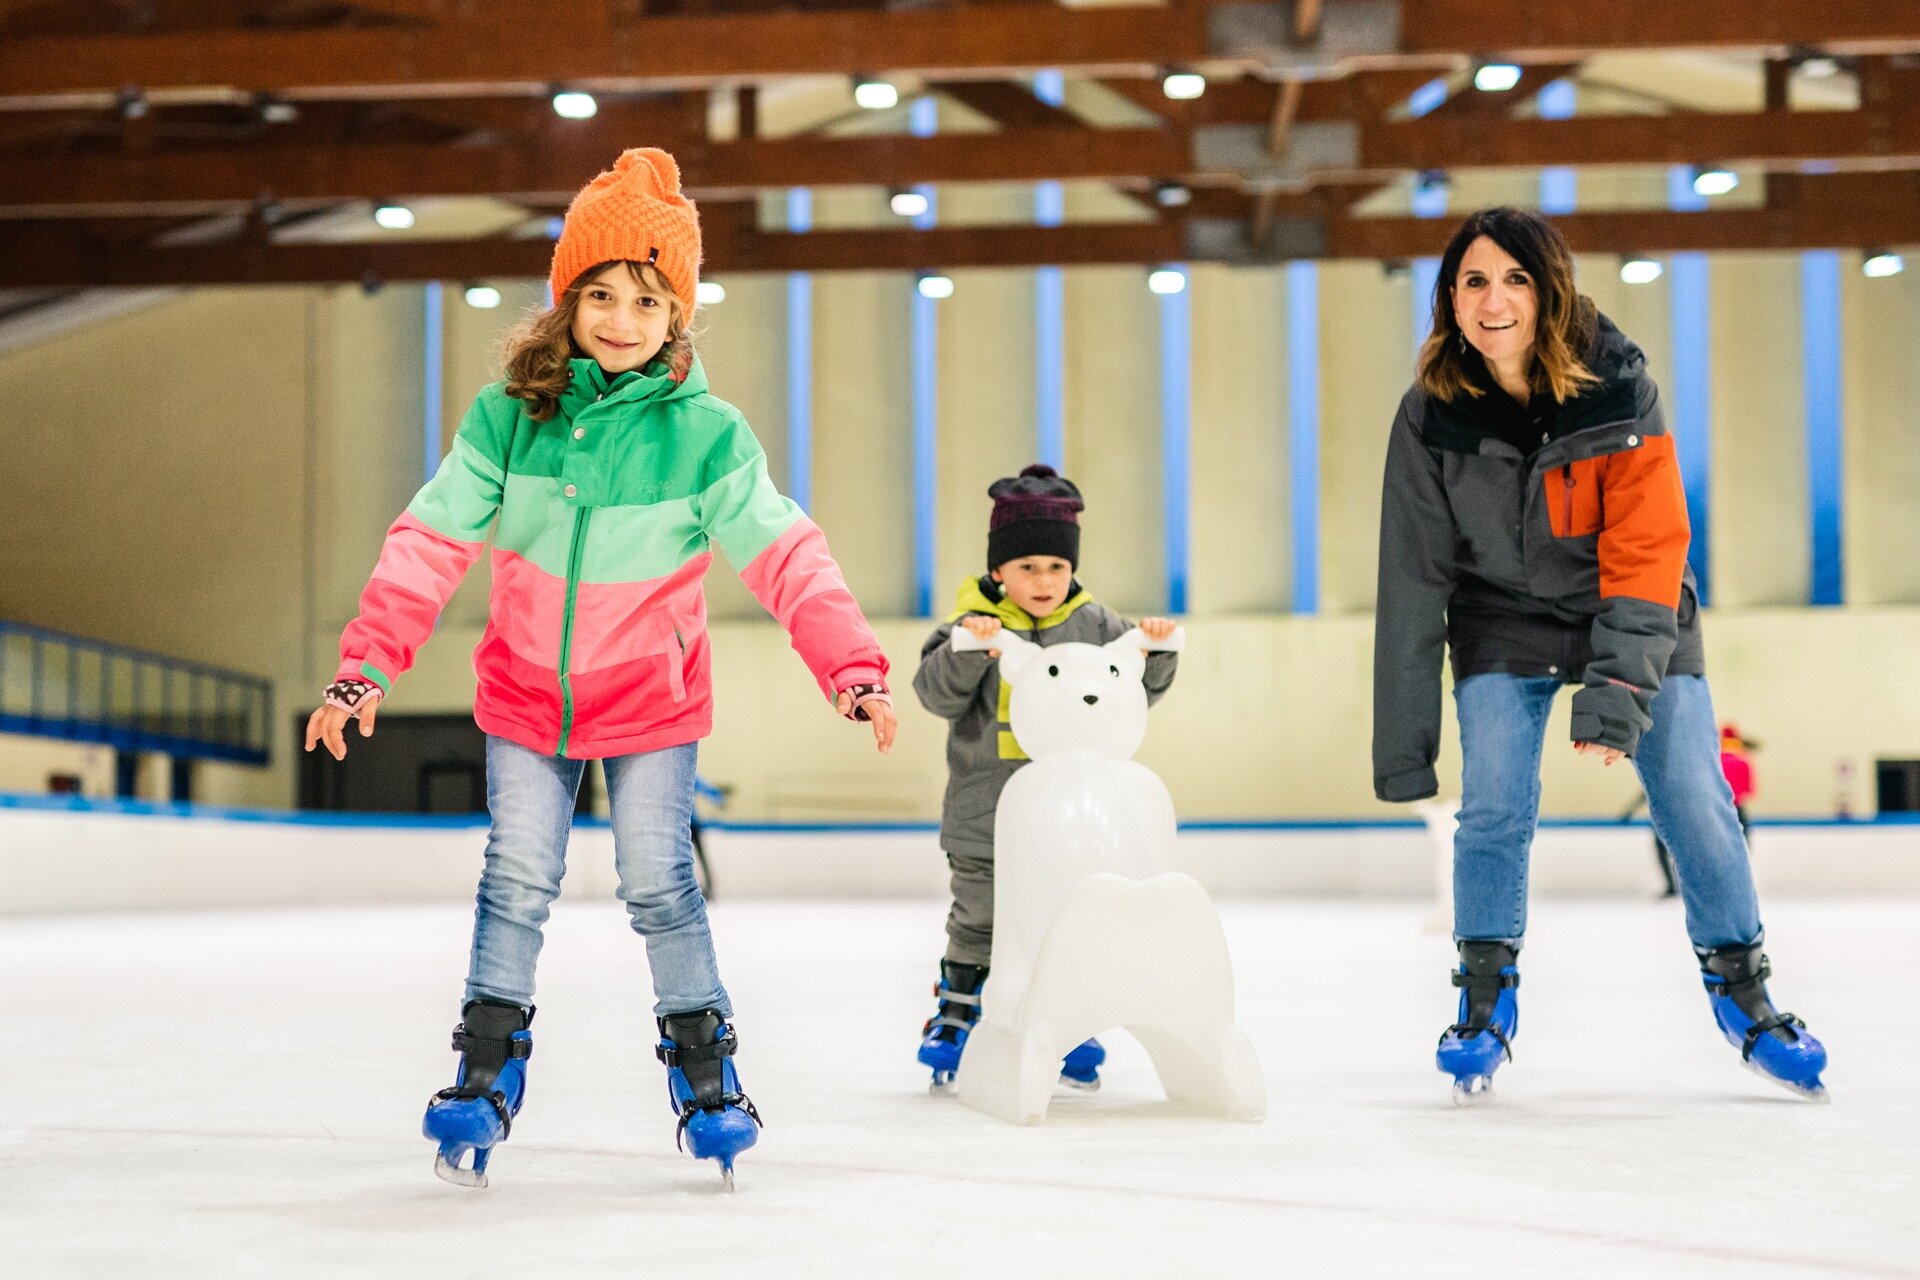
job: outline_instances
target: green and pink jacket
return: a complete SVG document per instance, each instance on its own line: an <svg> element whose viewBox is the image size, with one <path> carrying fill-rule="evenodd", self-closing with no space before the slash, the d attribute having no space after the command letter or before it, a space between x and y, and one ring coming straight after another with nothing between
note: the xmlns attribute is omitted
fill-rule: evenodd
<svg viewBox="0 0 1920 1280"><path fill-rule="evenodd" d="M593 360L574 360L572 380L551 420L536 424L498 383L483 389L466 416L444 463L390 529L356 617L343 632L339 676L370 680L385 692L409 668L445 603L492 536L492 584L488 624L473 657L479 684L474 715L482 730L547 754L590 759L655 750L696 740L711 732L712 698L703 578L717 545L758 600L776 618L829 699L854 684L883 682L889 665L815 524L772 485L762 449L738 409L711 395L698 360L678 383L659 364L609 380Z"/></svg>

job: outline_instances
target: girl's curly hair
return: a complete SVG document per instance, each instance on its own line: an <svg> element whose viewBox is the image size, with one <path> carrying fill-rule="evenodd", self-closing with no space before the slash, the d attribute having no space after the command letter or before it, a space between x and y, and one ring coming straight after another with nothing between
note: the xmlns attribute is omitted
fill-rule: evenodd
<svg viewBox="0 0 1920 1280"><path fill-rule="evenodd" d="M507 395L527 402L526 414L536 423L551 419L571 377L570 361L584 356L572 339L571 330L581 294L588 284L613 265L624 266L636 282L669 298L669 338L653 360L665 362L674 381L683 381L690 370L694 354L693 333L683 306L663 274L653 265L626 260L599 263L582 272L551 307L531 313L504 338L503 357Z"/></svg>

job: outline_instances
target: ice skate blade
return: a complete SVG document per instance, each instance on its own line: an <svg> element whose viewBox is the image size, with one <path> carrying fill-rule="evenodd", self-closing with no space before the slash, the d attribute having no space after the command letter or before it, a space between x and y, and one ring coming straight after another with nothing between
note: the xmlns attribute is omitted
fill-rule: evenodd
<svg viewBox="0 0 1920 1280"><path fill-rule="evenodd" d="M943 1077L936 1075L929 1083L928 1090L930 1095L935 1097L950 1096L957 1093L957 1079L952 1076Z"/></svg>
<svg viewBox="0 0 1920 1280"><path fill-rule="evenodd" d="M1488 1100L1491 1094L1492 1076L1481 1075L1457 1078L1454 1082L1451 1093L1451 1100L1456 1107L1472 1107L1477 1106Z"/></svg>
<svg viewBox="0 0 1920 1280"><path fill-rule="evenodd" d="M444 1154L437 1153L435 1157L434 1171L440 1179L450 1184L470 1189L484 1189L489 1185L487 1176L484 1172L461 1168L448 1160Z"/></svg>
<svg viewBox="0 0 1920 1280"><path fill-rule="evenodd" d="M1063 1074L1059 1078L1059 1085L1074 1091L1089 1094L1098 1093L1101 1088L1101 1081L1097 1078L1090 1081L1083 1081L1072 1078Z"/></svg>
<svg viewBox="0 0 1920 1280"><path fill-rule="evenodd" d="M1749 1059L1744 1064L1751 1072L1766 1081L1808 1102L1818 1104L1831 1104L1831 1098L1825 1085L1817 1082L1810 1087L1785 1080L1768 1073L1757 1063Z"/></svg>
<svg viewBox="0 0 1920 1280"><path fill-rule="evenodd" d="M722 1169L722 1183L724 1192L730 1194L736 1191L736 1187L734 1170L729 1166Z"/></svg>

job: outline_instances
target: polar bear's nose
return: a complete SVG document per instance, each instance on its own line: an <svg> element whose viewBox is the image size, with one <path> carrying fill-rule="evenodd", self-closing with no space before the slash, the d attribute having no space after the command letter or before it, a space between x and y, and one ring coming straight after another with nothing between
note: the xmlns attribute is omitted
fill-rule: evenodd
<svg viewBox="0 0 1920 1280"><path fill-rule="evenodd" d="M1083 695L1083 702L1090 706L1098 703L1098 695L1088 695Z"/></svg>

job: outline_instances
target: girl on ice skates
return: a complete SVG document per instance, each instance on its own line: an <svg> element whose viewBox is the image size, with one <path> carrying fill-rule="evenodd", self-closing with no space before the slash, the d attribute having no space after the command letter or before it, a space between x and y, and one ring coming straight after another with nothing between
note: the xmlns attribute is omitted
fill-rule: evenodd
<svg viewBox="0 0 1920 1280"><path fill-rule="evenodd" d="M1757 1073L1808 1098L1824 1098L1825 1051L1800 1020L1773 1007L1749 855L1721 764L1704 660L1696 583L1687 563L1690 530L1674 442L1643 353L1576 290L1570 250L1552 225L1528 211L1496 207L1469 216L1446 247L1433 300L1433 328L1391 431L1384 487L1375 644L1373 750L1376 794L1384 801L1412 801L1436 795L1442 652L1451 651L1463 757L1462 803L1453 854L1459 1019L1441 1036L1436 1065L1454 1078L1457 1101L1474 1101L1509 1057L1517 1026L1517 957L1525 933L1527 862L1537 818L1543 736L1550 706L1563 685L1573 685L1571 748L1610 765L1630 758L1644 785L1654 828L1672 852L1691 939L1717 1026Z"/></svg>
<svg viewBox="0 0 1920 1280"><path fill-rule="evenodd" d="M540 930L560 887L575 798L586 760L604 761L621 898L647 948L669 1094L687 1150L718 1162L730 1187L734 1156L754 1143L760 1122L732 1063L736 1039L692 862L690 835L697 742L711 730L712 700L702 581L716 543L783 628L838 713L868 723L883 754L896 732L884 656L816 526L769 481L764 453L738 410L712 395L689 338L702 248L697 214L666 151L633 148L575 196L551 261L552 306L508 339L505 380L483 389L462 423L446 462L391 528L355 618L343 633L339 673L309 722L306 745L345 756L344 723L357 716L362 736L492 530L492 586L488 625L476 653L476 721L486 734L490 832L478 894L470 968L454 1047L462 1056L455 1084L431 1100L423 1128L439 1145L435 1171L458 1185L484 1186L487 1162L524 1100Z"/></svg>

